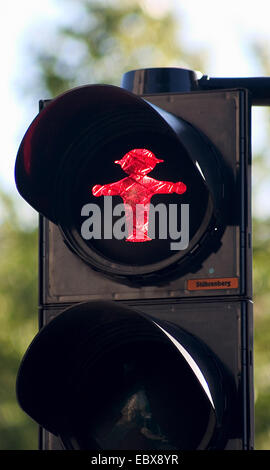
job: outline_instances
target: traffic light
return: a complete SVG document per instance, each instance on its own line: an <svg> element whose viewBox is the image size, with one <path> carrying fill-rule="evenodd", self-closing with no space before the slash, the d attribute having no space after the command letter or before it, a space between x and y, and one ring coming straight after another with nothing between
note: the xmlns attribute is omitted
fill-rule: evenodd
<svg viewBox="0 0 270 470"><path fill-rule="evenodd" d="M88 85L70 90L52 100L41 101L40 111L26 132L18 152L15 171L17 188L29 204L40 213L40 290L39 301L40 329L23 358L17 377L17 394L20 405L41 427L40 449L251 449L253 445L252 285L251 280L252 263L250 190L250 121L251 99L248 89L202 90L194 85L192 72L180 69L147 69L126 73L120 87L108 85Z"/></svg>

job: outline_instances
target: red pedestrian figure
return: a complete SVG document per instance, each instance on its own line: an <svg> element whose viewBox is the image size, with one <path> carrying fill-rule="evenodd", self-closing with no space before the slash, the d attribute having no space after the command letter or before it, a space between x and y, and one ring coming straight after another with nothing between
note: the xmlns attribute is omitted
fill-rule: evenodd
<svg viewBox="0 0 270 470"><path fill-rule="evenodd" d="M176 183L156 180L146 175L155 168L156 164L165 161L156 158L152 152L146 149L133 149L124 155L122 159L113 163L119 164L128 176L119 181L104 185L95 185L92 190L93 196L112 196L117 195L122 197L125 208L126 223L128 234L126 241L133 242L144 242L152 239L148 236L149 213L151 197L155 194L167 194L172 193L183 194L186 190L186 185L180 181Z"/></svg>

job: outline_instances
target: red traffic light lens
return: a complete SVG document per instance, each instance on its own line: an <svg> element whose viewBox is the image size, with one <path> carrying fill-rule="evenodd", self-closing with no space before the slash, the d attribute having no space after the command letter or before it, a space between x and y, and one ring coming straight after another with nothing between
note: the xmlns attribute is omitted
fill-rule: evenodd
<svg viewBox="0 0 270 470"><path fill-rule="evenodd" d="M151 198L156 194L173 194L171 193L183 194L186 190L186 185L181 182L174 182L160 181L146 175L155 168L156 164L165 161L156 158L154 154L149 150L145 149L133 149L125 154L120 161L113 162L119 164L127 176L120 180L115 182L103 185L96 185L92 188L92 192L95 197L106 196L120 196L124 204L125 208L126 225L128 230L127 236L125 240L128 242L141 242L152 241L148 235L149 221L149 214Z"/></svg>

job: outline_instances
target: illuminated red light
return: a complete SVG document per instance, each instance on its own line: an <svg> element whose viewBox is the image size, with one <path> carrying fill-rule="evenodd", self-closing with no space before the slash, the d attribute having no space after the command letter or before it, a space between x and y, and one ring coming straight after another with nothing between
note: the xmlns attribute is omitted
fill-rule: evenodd
<svg viewBox="0 0 270 470"><path fill-rule="evenodd" d="M95 185L92 189L93 196L112 196L116 195L121 197L125 206L126 223L128 231L128 236L125 241L132 242L143 242L151 240L148 234L150 201L153 195L158 194L167 194L172 193L183 194L186 190L186 185L180 181L176 183L156 180L146 175L154 169L157 163L163 162L163 160L157 159L151 151L146 149L133 149L124 155L121 160L117 160L113 163L119 164L128 176L119 181L103 185Z"/></svg>

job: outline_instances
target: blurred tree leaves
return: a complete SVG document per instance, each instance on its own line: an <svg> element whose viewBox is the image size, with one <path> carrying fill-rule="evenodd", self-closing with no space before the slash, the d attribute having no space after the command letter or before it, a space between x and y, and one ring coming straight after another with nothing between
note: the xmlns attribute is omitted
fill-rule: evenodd
<svg viewBox="0 0 270 470"><path fill-rule="evenodd" d="M268 198L260 199L260 195L264 193L269 194L270 168L270 153L269 149L270 121L270 112L268 108L264 108L264 124L266 136L266 141L262 147L261 151L253 156L253 166L252 170L253 178L253 198L254 202L253 207L253 256L254 306L254 350L255 400L255 445L257 449L270 450L270 330L270 219L269 215L270 211L270 202ZM270 59L269 48L267 44L264 40L258 40L251 44L251 49L262 70L262 75L270 76ZM267 204L266 217L259 218L255 215L260 204Z"/></svg>
<svg viewBox="0 0 270 470"><path fill-rule="evenodd" d="M253 263L254 301L254 364L255 386L255 444L257 449L270 449L270 345L270 219L263 220L259 220L253 217L253 252L254 256Z"/></svg>
<svg viewBox="0 0 270 470"><path fill-rule="evenodd" d="M35 80L28 84L28 89L37 90L40 98L53 97L72 87L89 83L108 83L120 85L121 75L128 70L136 68L163 66L180 66L204 71L203 64L206 58L205 51L190 52L181 47L181 26L179 19L165 1L147 0L92 0L59 0L65 9L70 11L70 20L36 44L32 43L29 51L38 70ZM15 396L15 381L18 365L27 347L37 330L37 229L28 229L22 226L17 204L5 194L0 193L0 236L2 257L0 267L0 296L1 300L0 319L0 375L1 379L0 398L0 449L20 449L37 448L37 427L18 407ZM254 218L253 229L254 264L255 324L255 381L256 415L256 449L270 449L270 352L270 220ZM269 167L264 153L254 157L254 193L260 192L261 183L269 176ZM269 72L269 56L261 45L257 45L256 52L261 59L264 69Z"/></svg>
<svg viewBox="0 0 270 470"><path fill-rule="evenodd" d="M179 19L170 8L170 1L128 0L114 1L70 0L65 3L73 13L75 21L67 22L67 26L62 26L44 42L42 46L32 50L39 66L38 83L39 88L42 84L52 97L73 86L94 83L107 83L120 85L121 76L124 72L136 68L163 66L179 66L198 69L202 64L205 53L201 50L197 53L188 53L182 48L179 39L179 33L181 29Z"/></svg>
<svg viewBox="0 0 270 470"><path fill-rule="evenodd" d="M27 230L21 226L13 199L0 191L0 212L1 216L0 229L1 260L0 267L0 355L0 375L1 379L0 396L0 449L22 449L33 448L37 446L37 426L29 419L25 415L17 405L15 394L15 379L21 359L37 328L37 229Z"/></svg>

